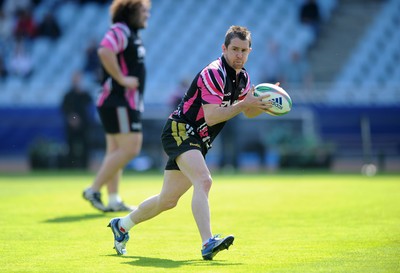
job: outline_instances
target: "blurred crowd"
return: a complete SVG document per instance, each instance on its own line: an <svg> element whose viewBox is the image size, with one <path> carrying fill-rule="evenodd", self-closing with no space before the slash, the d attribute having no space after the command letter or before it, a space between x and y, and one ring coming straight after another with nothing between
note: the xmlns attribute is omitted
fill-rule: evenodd
<svg viewBox="0 0 400 273"><path fill-rule="evenodd" d="M0 83L8 78L19 78L23 80L30 80L31 76L40 69L40 64L34 63L32 56L33 47L38 39L47 39L53 43L61 38L64 33L60 23L57 19L56 12L58 5L65 3L67 1L57 0L0 0ZM97 49L98 41L94 39L87 39L86 43L85 60L84 65L72 75L70 87L66 90L64 96L60 97L60 107L65 123L65 136L68 149L66 156L67 167L74 168L87 168L89 159L89 131L94 118L94 104L90 92L82 86L82 76L88 76L95 80L99 80L100 74L100 64L97 55ZM102 4L109 1L97 0L68 0L76 4L82 5L88 2L96 2ZM47 9L43 12L35 13L38 5L45 1Z"/></svg>
<svg viewBox="0 0 400 273"><path fill-rule="evenodd" d="M54 41L58 40L64 34L55 14L58 7L67 1L58 0L0 0L0 81L12 76L28 79L38 68L38 64L34 63L32 56L32 46L36 38L48 39ZM308 49L293 47L289 49L270 36L266 41L265 49L268 66L263 68L261 78L263 82L280 82L290 89L305 88L311 88L313 78L308 60ZM298 21L299 25L307 26L317 39L320 31L321 17L320 7L317 0L301 0L293 4L298 5ZM85 75L96 81L100 76L100 70L96 50L98 41L88 38L87 44L85 65L81 68ZM48 8L47 12L35 14L35 8L45 1ZM82 5L88 2L107 3L107 0L67 0Z"/></svg>
<svg viewBox="0 0 400 273"><path fill-rule="evenodd" d="M315 0L301 0L298 11L298 22L299 26L306 27L312 35L313 42L309 48L299 48L295 46L285 47L272 37L267 38L265 46L266 54L267 66L263 67L263 75L261 76L262 82L268 82L272 83L279 82L289 90L304 89L310 89L314 81L309 61L308 54L312 46L316 41L319 35L322 21L321 11L318 2Z"/></svg>
<svg viewBox="0 0 400 273"><path fill-rule="evenodd" d="M35 16L34 12L36 7L44 0L0 0L0 80L4 80L9 76L15 76L23 78L29 78L35 70L35 65L33 62L31 53L34 42L38 37L51 40L57 40L63 35L63 31L54 14L54 10L65 1L59 0L49 1L48 9L42 16ZM86 71L96 71L96 60L93 62L93 43L96 41L88 41L88 52L87 63L83 69ZM104 0L68 0L80 4L84 4L88 2L93 2L104 3L109 2Z"/></svg>

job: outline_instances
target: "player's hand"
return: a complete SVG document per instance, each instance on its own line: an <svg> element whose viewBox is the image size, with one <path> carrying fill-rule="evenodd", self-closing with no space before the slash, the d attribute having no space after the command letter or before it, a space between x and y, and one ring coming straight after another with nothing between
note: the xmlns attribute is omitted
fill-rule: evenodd
<svg viewBox="0 0 400 273"><path fill-rule="evenodd" d="M243 101L245 105L249 108L257 108L264 111L265 110L272 107L272 102L263 100L271 96L268 94L264 94L260 96L254 96L254 94L255 86L253 85Z"/></svg>
<svg viewBox="0 0 400 273"><path fill-rule="evenodd" d="M137 89L139 86L139 81L137 77L131 76L124 76L120 81L119 83L123 86L129 89Z"/></svg>

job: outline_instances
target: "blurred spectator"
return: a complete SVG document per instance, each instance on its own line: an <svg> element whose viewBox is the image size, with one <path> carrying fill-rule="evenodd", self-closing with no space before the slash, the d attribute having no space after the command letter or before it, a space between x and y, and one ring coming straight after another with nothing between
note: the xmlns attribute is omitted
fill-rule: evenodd
<svg viewBox="0 0 400 273"><path fill-rule="evenodd" d="M285 86L289 89L295 89L299 88L301 89L310 87L312 83L312 78L310 66L306 56L304 53L297 49L293 48L289 52L287 59L284 63L284 79L283 81Z"/></svg>
<svg viewBox="0 0 400 273"><path fill-rule="evenodd" d="M0 51L0 81L4 80L8 76L8 72L5 62L4 58L2 53Z"/></svg>
<svg viewBox="0 0 400 273"><path fill-rule="evenodd" d="M281 82L282 80L282 54L281 50L280 45L277 41L272 38L267 40L265 61L261 70L263 74L261 76L262 82L272 83Z"/></svg>
<svg viewBox="0 0 400 273"><path fill-rule="evenodd" d="M4 0L3 7L4 10L6 14L15 15L18 11L19 10L23 10L28 9L32 7L32 1L30 0Z"/></svg>
<svg viewBox="0 0 400 273"><path fill-rule="evenodd" d="M84 71L89 75L91 79L97 82L100 82L102 75L102 70L97 52L98 47L98 43L96 39L91 39L86 49L85 54L85 58Z"/></svg>
<svg viewBox="0 0 400 273"><path fill-rule="evenodd" d="M171 109L176 109L177 107L180 103L184 94L185 94L188 89L190 85L190 81L186 78L181 80L176 88L172 93L170 99L169 104L171 107Z"/></svg>
<svg viewBox="0 0 400 273"><path fill-rule="evenodd" d="M91 3L106 4L110 1L108 0L79 0L78 2L81 4Z"/></svg>
<svg viewBox="0 0 400 273"><path fill-rule="evenodd" d="M223 130L220 133L221 156L220 156L218 164L219 164L219 168L225 171L233 171L237 170L238 166L238 144L239 126L238 124L239 116L236 116L226 123Z"/></svg>
<svg viewBox="0 0 400 273"><path fill-rule="evenodd" d="M21 38L29 40L33 39L36 36L37 28L36 22L35 22L30 9L23 9L17 11L17 19L14 31L14 34L16 38Z"/></svg>
<svg viewBox="0 0 400 273"><path fill-rule="evenodd" d="M9 51L10 45L12 41L13 29L13 22L12 17L7 14L0 6L0 49L1 49L0 53L4 54Z"/></svg>
<svg viewBox="0 0 400 273"><path fill-rule="evenodd" d="M30 2L32 3L34 7L35 7L41 3L43 1L41 0L31 0ZM54 2L60 1L62 0L54 0Z"/></svg>
<svg viewBox="0 0 400 273"><path fill-rule="evenodd" d="M29 78L31 75L33 71L33 64L32 59L30 55L26 50L24 42L20 39L18 39L15 44L13 53L12 54L10 58L10 66L9 64L10 74L12 74L25 78Z"/></svg>
<svg viewBox="0 0 400 273"><path fill-rule="evenodd" d="M57 21L51 12L47 12L44 17L42 21L39 23L38 28L38 35L43 37L47 37L51 39L56 40L61 35L61 31L59 25Z"/></svg>
<svg viewBox="0 0 400 273"><path fill-rule="evenodd" d="M72 84L68 92L64 95L61 106L65 121L65 131L69 150L67 158L68 167L73 168L85 169L88 167L90 150L89 139L89 130L91 129L92 117L92 110L94 106L92 99L88 92L81 87L81 79L82 75L80 72L76 72L73 76L72 80Z"/></svg>
<svg viewBox="0 0 400 273"><path fill-rule="evenodd" d="M316 37L319 33L320 26L321 20L320 9L318 3L314 0L305 0L305 2L301 5L300 10L300 22L303 24L311 27Z"/></svg>

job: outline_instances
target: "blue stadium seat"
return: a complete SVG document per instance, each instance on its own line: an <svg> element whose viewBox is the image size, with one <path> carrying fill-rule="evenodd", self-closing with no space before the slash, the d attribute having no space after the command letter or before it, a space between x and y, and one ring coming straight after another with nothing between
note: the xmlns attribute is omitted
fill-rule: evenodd
<svg viewBox="0 0 400 273"><path fill-rule="evenodd" d="M222 37L229 26L235 24L247 25L253 34L253 51L247 67L251 73L253 82L257 84L261 79L260 69L265 63L265 45L268 38L273 36L281 42L284 49L294 46L299 49L306 51L314 41L307 30L299 27L297 15L299 1L295 4L290 0L251 0L247 1L244 9L242 0L167 1L153 0L151 14L148 27L142 34L147 50L146 62L148 67L149 75L146 91L146 99L155 103L165 103L166 99L182 78L193 77L203 66L217 57L221 54ZM63 30L63 36L57 41L52 43L40 39L35 41L32 52L34 61L39 67L27 87L33 94L48 86L55 90L61 90L51 94L62 93L75 70L83 68L84 52L87 45L83 40L93 38L99 40L110 24L108 5L101 5L94 3L89 3L81 5L72 1L58 1L42 0L38 6L35 16L39 19L48 9L52 8ZM319 1L325 17L329 17L338 0ZM86 79L88 86L96 86L96 83L90 84L91 78ZM231 14L242 14L238 18ZM14 86L18 84L11 81L10 85ZM43 100L37 103L47 103ZM166 90L160 93L160 89Z"/></svg>
<svg viewBox="0 0 400 273"><path fill-rule="evenodd" d="M374 93L379 92L383 93L381 104L387 104L394 103L399 100L390 99L390 94L393 94L393 83L399 82L399 76L396 70L400 57L400 52L399 48L400 42L400 32L397 30L400 22L400 1L392 0L388 0L373 22L372 24L353 52L351 57L338 75L330 93L334 93L345 88L354 90L357 87L361 88L363 96L358 97L360 103L377 103ZM335 98L332 94L332 103Z"/></svg>

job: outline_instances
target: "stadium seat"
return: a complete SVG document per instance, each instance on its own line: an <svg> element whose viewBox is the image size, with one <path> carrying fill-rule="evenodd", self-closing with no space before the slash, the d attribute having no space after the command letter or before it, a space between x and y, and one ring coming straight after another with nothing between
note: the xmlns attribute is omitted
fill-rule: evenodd
<svg viewBox="0 0 400 273"><path fill-rule="evenodd" d="M151 13L148 28L141 33L147 50L146 61L150 77L146 89L146 98L150 98L155 103L164 103L169 94L182 79L191 77L201 69L207 62L212 60L221 54L222 38L228 26L235 24L247 25L253 33L253 52L247 66L248 70L254 72L251 79L255 83L260 82L262 76L258 69L263 66L265 44L268 38L273 36L281 42L284 49L294 46L302 50L307 50L314 41L307 30L298 26L298 4L293 4L292 0L271 0L267 3L263 0L249 0L243 10L243 0L226 0L216 1L212 0L196 1L171 1L153 0ZM35 40L32 51L34 62L40 66L29 82L27 87L32 93L39 92L45 86L51 86L53 90L64 90L74 71L82 68L86 44L82 42L82 37L100 39L109 25L108 5L102 5L95 3L79 4L73 1L58 1L44 0L39 2L34 16L39 19L47 10L52 9L62 28L63 33L61 38L55 42L51 42L41 39ZM317 1L321 6L324 15L329 17L338 0ZM15 87L18 83L12 81L5 86ZM48 103L45 96L39 103ZM96 86L90 83L90 77L87 81L88 86ZM232 14L241 14L241 17L232 17ZM159 92L160 88L167 91ZM3 92L1 96L10 92ZM47 53L52 52L51 56Z"/></svg>

